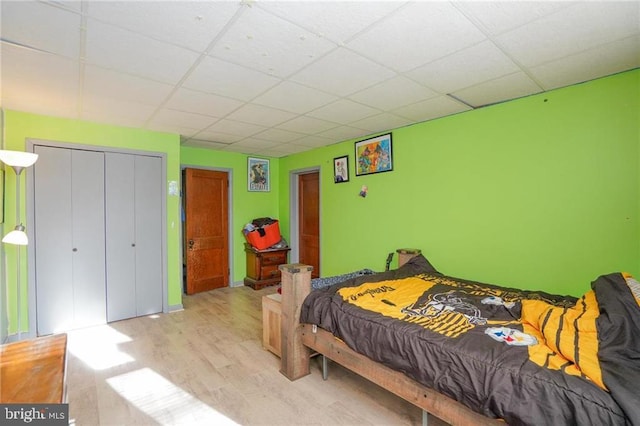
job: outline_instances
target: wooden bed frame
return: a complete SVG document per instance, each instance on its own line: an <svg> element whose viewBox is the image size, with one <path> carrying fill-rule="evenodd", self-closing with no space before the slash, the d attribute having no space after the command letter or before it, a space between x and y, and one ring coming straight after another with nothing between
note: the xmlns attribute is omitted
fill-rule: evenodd
<svg viewBox="0 0 640 426"><path fill-rule="evenodd" d="M418 383L400 372L395 371L354 351L330 333L313 325L300 323L300 312L304 300L311 290L311 272L313 267L302 264L287 264L279 266L282 276L281 331L281 373L292 381L310 374L310 358L312 351L320 354L356 373L422 409L424 413L431 414L453 425L475 426L480 425L504 425L503 421L489 418L475 412L458 402ZM400 266L412 257L410 256L400 256L399 261ZM427 422L424 414L423 423Z"/></svg>

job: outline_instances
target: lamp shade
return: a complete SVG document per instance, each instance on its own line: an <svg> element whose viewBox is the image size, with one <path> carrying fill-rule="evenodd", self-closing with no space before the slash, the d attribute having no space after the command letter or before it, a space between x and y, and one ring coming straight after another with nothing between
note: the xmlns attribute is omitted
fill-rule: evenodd
<svg viewBox="0 0 640 426"><path fill-rule="evenodd" d="M29 167L35 163L38 157L38 154L28 152L5 150L0 150L0 161L10 166L15 167L19 167L24 168Z"/></svg>
<svg viewBox="0 0 640 426"><path fill-rule="evenodd" d="M16 226L14 230L5 235L2 241L4 243L18 245L28 245L28 238L25 232L25 227L21 224Z"/></svg>

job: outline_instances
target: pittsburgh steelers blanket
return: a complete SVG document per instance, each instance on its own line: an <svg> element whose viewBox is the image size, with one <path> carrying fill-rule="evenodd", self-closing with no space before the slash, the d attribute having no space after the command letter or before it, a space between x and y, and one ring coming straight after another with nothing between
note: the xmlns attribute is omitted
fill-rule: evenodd
<svg viewBox="0 0 640 426"><path fill-rule="evenodd" d="M418 268L415 264L425 265L426 260L417 258L414 263L392 272L354 279L311 293L303 303L301 321L317 325L331 332L354 350L390 367L486 416L503 419L510 425L590 424L607 425L640 424L640 297L633 294L633 277L613 273L599 278L592 285L592 290L579 299L540 292L524 291L444 276L429 268Z"/></svg>

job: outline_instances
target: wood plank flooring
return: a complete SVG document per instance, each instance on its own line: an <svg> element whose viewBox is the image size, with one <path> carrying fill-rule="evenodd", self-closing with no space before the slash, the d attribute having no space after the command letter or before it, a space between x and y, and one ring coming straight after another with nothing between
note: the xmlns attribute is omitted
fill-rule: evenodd
<svg viewBox="0 0 640 426"><path fill-rule="evenodd" d="M419 409L362 378L331 362L329 380L323 381L318 362L312 362L312 374L294 382L290 381L279 372L279 358L262 348L261 297L276 290L272 287L257 291L244 287L232 287L183 297L184 311L148 316L69 332L68 395L71 423L78 425L296 425L421 425L422 413ZM429 426L444 425L436 418L430 417Z"/></svg>

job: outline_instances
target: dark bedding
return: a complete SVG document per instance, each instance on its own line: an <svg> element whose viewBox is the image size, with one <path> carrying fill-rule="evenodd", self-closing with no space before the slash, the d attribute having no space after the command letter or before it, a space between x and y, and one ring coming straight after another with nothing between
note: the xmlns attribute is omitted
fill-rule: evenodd
<svg viewBox="0 0 640 426"><path fill-rule="evenodd" d="M504 419L509 425L609 425L640 424L640 307L630 288L630 278L619 274L606 275L593 282L591 291L579 298L513 289L445 276L437 272L423 256L418 256L399 269L369 276L362 276L313 292L304 301L300 322L315 324L331 332L356 351L405 374L420 383L460 402L472 409L489 417Z"/></svg>

